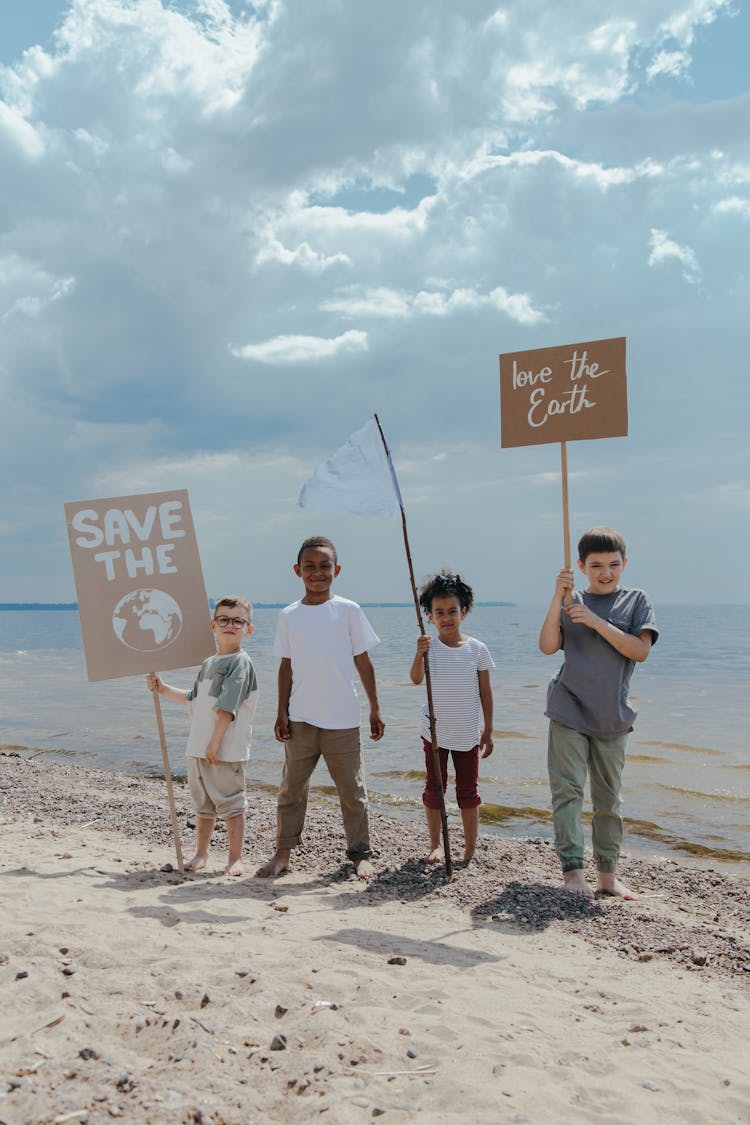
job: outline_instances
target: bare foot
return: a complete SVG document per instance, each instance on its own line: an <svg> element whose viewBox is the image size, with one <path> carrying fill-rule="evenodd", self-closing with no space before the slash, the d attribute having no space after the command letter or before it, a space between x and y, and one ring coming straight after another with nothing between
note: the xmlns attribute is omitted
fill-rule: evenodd
<svg viewBox="0 0 750 1125"><path fill-rule="evenodd" d="M196 853L196 855L184 865L184 871L187 873L195 873L202 870L207 866L208 858L208 854Z"/></svg>
<svg viewBox="0 0 750 1125"><path fill-rule="evenodd" d="M444 854L442 846L433 847L425 859L426 864L436 864L444 862Z"/></svg>
<svg viewBox="0 0 750 1125"><path fill-rule="evenodd" d="M241 859L238 858L234 860L229 860L224 869L224 874L232 876L240 876L244 874L245 870Z"/></svg>
<svg viewBox="0 0 750 1125"><path fill-rule="evenodd" d="M474 857L475 853L475 848L465 849L463 857L464 861L468 864Z"/></svg>
<svg viewBox="0 0 750 1125"><path fill-rule="evenodd" d="M586 898L593 899L594 895L591 889L587 884L582 869L574 869L563 873L563 880L565 889L572 893L581 895Z"/></svg>
<svg viewBox="0 0 750 1125"><path fill-rule="evenodd" d="M373 877L376 873L373 864L367 859L363 859L355 863L355 872L358 878L365 879Z"/></svg>
<svg viewBox="0 0 750 1125"><path fill-rule="evenodd" d="M259 868L256 872L256 876L263 878L276 877L286 873L289 869L290 851L285 849L278 849L271 859Z"/></svg>
<svg viewBox="0 0 750 1125"><path fill-rule="evenodd" d="M608 896L618 897L627 900L633 900L637 899L637 894L619 881L616 877L614 873L606 872L600 872L598 876L596 893Z"/></svg>

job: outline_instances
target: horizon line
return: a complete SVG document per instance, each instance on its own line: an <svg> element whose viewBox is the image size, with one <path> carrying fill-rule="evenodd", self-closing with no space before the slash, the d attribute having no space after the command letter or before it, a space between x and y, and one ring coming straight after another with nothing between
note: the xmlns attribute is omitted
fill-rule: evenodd
<svg viewBox="0 0 750 1125"><path fill-rule="evenodd" d="M0 611L35 611L40 610L69 611L78 610L78 602L55 602L51 603L33 602L9 602L0 604ZM362 607L400 608L413 608L413 602L381 601L363 601L359 603ZM267 603L263 602L252 602L254 609L268 609L282 608L291 603L284 601ZM473 605L490 607L503 606L513 607L519 603L509 601L475 601ZM209 598L209 605L215 607L215 599Z"/></svg>

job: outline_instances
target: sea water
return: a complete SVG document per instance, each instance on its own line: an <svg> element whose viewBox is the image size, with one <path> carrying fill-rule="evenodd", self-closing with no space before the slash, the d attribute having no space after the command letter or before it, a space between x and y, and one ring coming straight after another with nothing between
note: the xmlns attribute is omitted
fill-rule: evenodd
<svg viewBox="0 0 750 1125"><path fill-rule="evenodd" d="M623 788L627 848L677 858L695 857L745 870L750 862L750 743L745 719L750 671L750 606L690 607L668 606L657 609L661 636L646 663L635 667L630 694L639 714L630 738ZM44 609L0 611L0 750L140 774L159 775L164 772L153 704L142 677L87 683L77 611ZM494 657L495 751L479 764L482 831L548 839L552 836L546 768L546 721L543 715L547 683L561 665L561 653L548 658L537 651L537 638L544 608L476 605L463 628L486 643ZM408 680L417 632L414 607L368 606L365 611L383 642L372 651L387 732L381 742L368 745L366 699L363 703L363 728L369 789L373 806L407 818L422 815L423 757L416 722L425 691ZM276 710L276 665L272 650L277 609L261 608L255 611L255 631L246 643L261 685L247 782L250 788L276 791L284 750L272 737ZM186 709L161 700L172 773L185 774ZM185 689L193 684L192 668L164 674L168 682ZM313 789L322 795L334 793L323 765L315 773ZM450 778L447 806L451 816L457 813Z"/></svg>

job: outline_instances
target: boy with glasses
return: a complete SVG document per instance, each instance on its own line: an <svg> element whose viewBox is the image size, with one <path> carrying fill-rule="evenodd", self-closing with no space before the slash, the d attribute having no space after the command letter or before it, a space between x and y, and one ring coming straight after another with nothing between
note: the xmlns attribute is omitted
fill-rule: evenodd
<svg viewBox="0 0 750 1125"><path fill-rule="evenodd" d="M226 820L228 843L228 859L224 871L231 876L243 875L242 855L245 825L246 799L244 765L248 759L258 692L255 671L248 655L241 647L242 639L253 632L251 603L239 596L226 596L217 601L211 626L218 652L202 664L192 689L185 691L168 685L153 673L146 677L147 687L174 702L188 705L191 723L187 746L188 782L196 816L196 853L185 866L186 872L196 872L206 867L216 815Z"/></svg>

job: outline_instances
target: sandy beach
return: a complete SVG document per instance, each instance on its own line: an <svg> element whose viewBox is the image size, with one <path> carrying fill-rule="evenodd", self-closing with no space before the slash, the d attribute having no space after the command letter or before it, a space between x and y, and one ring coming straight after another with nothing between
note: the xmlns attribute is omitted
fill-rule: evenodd
<svg viewBox="0 0 750 1125"><path fill-rule="evenodd" d="M750 1123L747 1045L750 1028L750 880L744 876L630 857L622 863L624 878L640 895L632 904L609 899L588 903L560 891L554 850L544 841L482 837L477 858L467 869L457 865L451 882L419 861L425 843L422 824L372 815L378 875L368 886L358 881L345 861L338 809L327 802L311 805L308 835L291 874L272 882L253 877L273 842L274 804L270 796L251 796L247 831L248 875L235 880L222 875L224 837L220 835L208 871L185 877L176 870L163 782L33 760L0 754L0 792L3 837L0 981L2 988L0 1122L9 1124L111 1121L237 1125L254 1121L363 1121L599 1122ZM187 792L176 786L186 856L192 842Z"/></svg>

